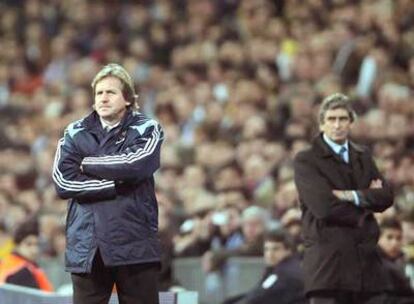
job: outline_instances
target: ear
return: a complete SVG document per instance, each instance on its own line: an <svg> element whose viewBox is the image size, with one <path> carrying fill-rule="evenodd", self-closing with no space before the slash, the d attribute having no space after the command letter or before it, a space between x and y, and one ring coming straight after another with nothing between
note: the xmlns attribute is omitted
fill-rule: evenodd
<svg viewBox="0 0 414 304"><path fill-rule="evenodd" d="M324 125L325 124L321 123L319 125L319 130L322 131L324 130Z"/></svg>

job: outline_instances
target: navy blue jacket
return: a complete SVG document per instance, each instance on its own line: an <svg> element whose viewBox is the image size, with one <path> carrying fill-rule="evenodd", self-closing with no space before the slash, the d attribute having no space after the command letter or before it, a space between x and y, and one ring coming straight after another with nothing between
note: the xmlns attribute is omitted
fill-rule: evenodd
<svg viewBox="0 0 414 304"><path fill-rule="evenodd" d="M53 179L59 196L64 199L69 199L66 222L66 230L67 242L65 258L67 271L78 273L90 273L94 255L98 248L106 266L125 265L139 263L160 262L160 244L157 236L158 224L158 209L155 195L153 174L160 167L160 148L163 138L163 131L158 123L140 113L128 110L119 126L106 133L103 129L98 114L94 111L88 116L69 125L58 144L53 170Z"/></svg>

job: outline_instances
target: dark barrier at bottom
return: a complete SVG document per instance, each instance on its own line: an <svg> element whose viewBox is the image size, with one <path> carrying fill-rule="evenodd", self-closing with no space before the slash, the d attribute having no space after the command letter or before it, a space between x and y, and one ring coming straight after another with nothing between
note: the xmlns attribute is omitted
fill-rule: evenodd
<svg viewBox="0 0 414 304"><path fill-rule="evenodd" d="M0 303L3 304L72 304L72 295L61 295L53 293L48 293L30 288L7 284L0 285ZM198 296L197 292L189 291L182 291L178 292L160 292L159 294L160 304L198 304ZM108 304L118 304L118 300L116 294L113 294Z"/></svg>

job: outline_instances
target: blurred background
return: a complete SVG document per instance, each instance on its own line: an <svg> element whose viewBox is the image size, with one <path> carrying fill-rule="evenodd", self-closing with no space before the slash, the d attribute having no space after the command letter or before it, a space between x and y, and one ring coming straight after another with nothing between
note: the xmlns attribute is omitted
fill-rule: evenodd
<svg viewBox="0 0 414 304"><path fill-rule="evenodd" d="M295 239L300 252L300 211L293 179L292 160L296 153L307 146L318 130L315 118L321 100L330 93L342 92L350 96L359 116L351 133L354 140L371 148L381 171L395 186L395 205L377 219L392 218L401 221L403 230L401 243L408 274L414 280L414 237L414 2L409 0L288 0L160 0L148 1L24 0L0 0L0 259L12 249L12 233L29 215L37 215L40 225L40 262L57 290L71 281L63 271L66 202L57 198L52 183L51 173L57 142L69 122L82 118L92 110L91 81L96 72L107 62L116 62L125 66L135 80L141 111L161 122L166 134L162 152L162 165L156 176L160 234L164 249L162 280L164 290L177 286L198 290L207 304L218 302L235 290L222 290L224 285L219 283L232 269L226 261L237 256L263 256L261 237L268 227L287 229ZM190 257L196 262L192 267L201 283L198 287L188 286L180 262Z"/></svg>

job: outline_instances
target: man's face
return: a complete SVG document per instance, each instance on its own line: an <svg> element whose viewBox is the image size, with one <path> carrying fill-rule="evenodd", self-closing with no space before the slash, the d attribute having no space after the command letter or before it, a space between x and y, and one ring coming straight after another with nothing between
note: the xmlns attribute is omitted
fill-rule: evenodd
<svg viewBox="0 0 414 304"><path fill-rule="evenodd" d="M326 110L324 121L320 125L320 130L329 138L333 141L339 144L343 144L347 139L349 135L351 127L351 119L349 114L347 110L342 108L338 108L336 109Z"/></svg>
<svg viewBox="0 0 414 304"><path fill-rule="evenodd" d="M244 236L247 243L252 243L256 241L263 233L265 229L264 224L262 219L258 218L248 218L250 219L245 219L242 223L242 232Z"/></svg>
<svg viewBox="0 0 414 304"><path fill-rule="evenodd" d="M126 99L125 101L122 91L123 86L121 82L118 78L111 76L104 78L97 83L95 89L95 94L94 98L95 102L95 108L99 116L104 120L110 124L114 124L121 120L127 108L130 104Z"/></svg>
<svg viewBox="0 0 414 304"><path fill-rule="evenodd" d="M378 244L381 248L386 254L388 256L392 258L396 258L401 254L402 242L402 233L400 230L396 229L387 228L382 231Z"/></svg>
<svg viewBox="0 0 414 304"><path fill-rule="evenodd" d="M290 250L286 248L284 244L280 242L266 241L264 243L264 256L265 264L268 266L275 266L283 260L283 259L291 254Z"/></svg>

